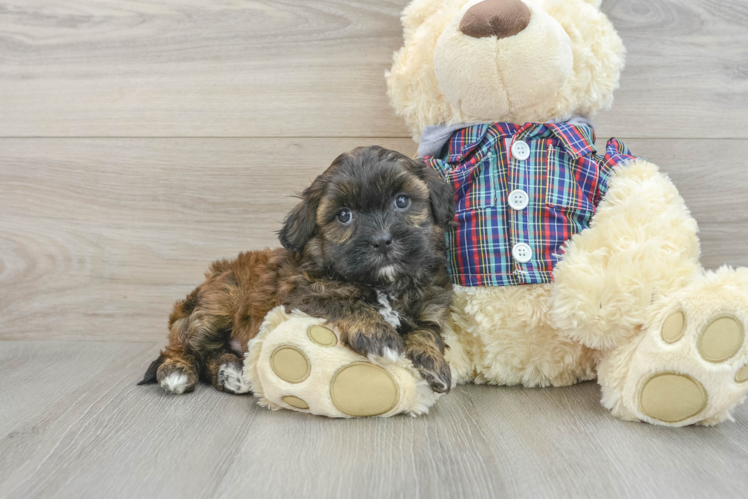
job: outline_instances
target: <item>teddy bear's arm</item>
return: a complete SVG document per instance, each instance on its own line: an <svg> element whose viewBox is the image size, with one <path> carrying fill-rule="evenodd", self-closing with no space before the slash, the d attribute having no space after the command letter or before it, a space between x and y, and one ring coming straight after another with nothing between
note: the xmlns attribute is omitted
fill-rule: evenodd
<svg viewBox="0 0 748 500"><path fill-rule="evenodd" d="M696 224L674 185L654 164L641 158L613 170L606 193L597 208L590 227L566 242L563 257L554 269L553 314L555 326L572 338L593 349L610 349L636 333L645 320L647 307L659 295L665 295L684 286L700 268L698 263L699 249Z"/></svg>

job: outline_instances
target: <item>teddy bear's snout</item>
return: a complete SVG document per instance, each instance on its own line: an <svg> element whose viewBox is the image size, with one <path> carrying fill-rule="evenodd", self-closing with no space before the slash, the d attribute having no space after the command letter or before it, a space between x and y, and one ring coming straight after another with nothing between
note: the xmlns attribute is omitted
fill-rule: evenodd
<svg viewBox="0 0 748 500"><path fill-rule="evenodd" d="M526 28L530 21L531 13L529 9L522 0L484 0L469 8L465 13L458 27L463 34L476 38L481 38L495 36L499 38L506 38L517 34Z"/></svg>

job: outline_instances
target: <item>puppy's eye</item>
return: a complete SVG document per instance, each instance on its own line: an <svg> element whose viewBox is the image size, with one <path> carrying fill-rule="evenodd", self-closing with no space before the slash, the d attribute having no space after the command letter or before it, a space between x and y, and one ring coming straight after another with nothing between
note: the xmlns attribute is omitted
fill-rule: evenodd
<svg viewBox="0 0 748 500"><path fill-rule="evenodd" d="M349 224L352 220L352 212L347 208L342 208L337 214L337 219L340 223L345 224Z"/></svg>
<svg viewBox="0 0 748 500"><path fill-rule="evenodd" d="M407 209L410 205L411 202L409 197L403 194L400 194L395 197L394 205L395 203L395 208L399 210L403 210Z"/></svg>

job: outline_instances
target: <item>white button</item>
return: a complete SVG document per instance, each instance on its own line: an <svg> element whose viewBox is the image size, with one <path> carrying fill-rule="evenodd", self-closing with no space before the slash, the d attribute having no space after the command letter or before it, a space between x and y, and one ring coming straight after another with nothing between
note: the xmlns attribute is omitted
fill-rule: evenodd
<svg viewBox="0 0 748 500"><path fill-rule="evenodd" d="M520 160L526 160L530 155L530 149L529 145L525 142L521 140L515 140L511 148L514 157Z"/></svg>
<svg viewBox="0 0 748 500"><path fill-rule="evenodd" d="M529 197L527 193L523 190L517 189L508 194L508 203L511 208L515 210L522 210L526 208L529 202Z"/></svg>
<svg viewBox="0 0 748 500"><path fill-rule="evenodd" d="M532 250L530 246L524 243L519 243L514 246L512 250L512 254L515 260L521 263L525 263L529 262L532 258Z"/></svg>

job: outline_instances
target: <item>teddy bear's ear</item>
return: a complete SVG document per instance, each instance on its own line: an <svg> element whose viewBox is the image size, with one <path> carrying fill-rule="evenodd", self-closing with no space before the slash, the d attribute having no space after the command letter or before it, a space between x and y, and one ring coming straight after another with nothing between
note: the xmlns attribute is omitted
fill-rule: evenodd
<svg viewBox="0 0 748 500"><path fill-rule="evenodd" d="M464 4L466 0L412 0L405 8L402 13L401 19L405 33L405 39L408 39L413 32L427 19L435 13L445 7L446 4Z"/></svg>
<svg viewBox="0 0 748 500"><path fill-rule="evenodd" d="M440 90L434 69L434 52L438 40L448 24L453 20L467 0L414 0L405 9L402 17L404 28L404 46L394 54L392 68L385 75L390 103L398 115L404 119L416 142L419 142L423 127L447 122L453 114L451 108Z"/></svg>

